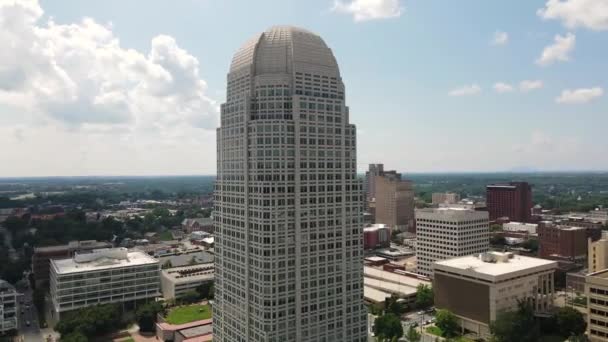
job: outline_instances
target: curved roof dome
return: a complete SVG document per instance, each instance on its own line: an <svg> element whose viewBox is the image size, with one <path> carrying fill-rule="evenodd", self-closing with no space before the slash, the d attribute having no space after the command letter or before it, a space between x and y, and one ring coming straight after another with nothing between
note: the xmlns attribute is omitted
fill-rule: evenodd
<svg viewBox="0 0 608 342"><path fill-rule="evenodd" d="M319 69L339 76L339 70L336 60L331 50L320 37L316 34L304 29L290 26L275 26L255 36L246 42L235 54L231 62L230 73L245 67L252 66L254 74L258 75L262 74L289 73L293 72L294 68L299 70L314 69Z"/></svg>

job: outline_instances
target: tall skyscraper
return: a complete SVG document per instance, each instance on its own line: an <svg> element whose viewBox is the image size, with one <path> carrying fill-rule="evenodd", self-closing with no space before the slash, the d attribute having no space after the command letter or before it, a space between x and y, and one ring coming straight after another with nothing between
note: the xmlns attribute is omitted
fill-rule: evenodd
<svg viewBox="0 0 608 342"><path fill-rule="evenodd" d="M228 75L227 98L221 109L221 126L217 131L218 174L215 190L215 225L216 286L214 310L214 341L367 341L366 312L363 303L362 183L356 176L356 129L349 121L349 113L344 101L344 87L336 60L331 50L318 35L303 29L291 27L273 27L245 43L234 56Z"/></svg>
<svg viewBox="0 0 608 342"><path fill-rule="evenodd" d="M489 248L489 239L490 235L488 213L484 211L476 211L471 209L455 208L429 208L416 210L416 230L417 244L416 248L417 264L417 272L433 278L433 262L487 252Z"/></svg>
<svg viewBox="0 0 608 342"><path fill-rule="evenodd" d="M414 222L414 191L412 182L408 180L401 180L401 174L394 171L388 171L374 178L376 198L375 205L375 222L388 225L391 229L399 231L404 231L408 230L413 232Z"/></svg>
<svg viewBox="0 0 608 342"><path fill-rule="evenodd" d="M369 168L365 175L364 192L368 201L376 197L376 190L375 177L384 174L384 164L369 164Z"/></svg>
<svg viewBox="0 0 608 342"><path fill-rule="evenodd" d="M486 203L490 216L490 220L495 220L502 217L508 217L510 221L526 222L530 222L532 206L532 193L531 186L526 182L511 182L507 184L494 184L486 186Z"/></svg>

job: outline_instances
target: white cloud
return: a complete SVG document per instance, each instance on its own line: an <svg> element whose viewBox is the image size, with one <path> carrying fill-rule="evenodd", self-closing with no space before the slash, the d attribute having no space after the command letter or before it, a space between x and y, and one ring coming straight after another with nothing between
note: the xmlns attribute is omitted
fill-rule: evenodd
<svg viewBox="0 0 608 342"><path fill-rule="evenodd" d="M528 92L534 90L539 89L543 87L543 82L540 80L524 80L520 82L519 87L520 91L524 92Z"/></svg>
<svg viewBox="0 0 608 342"><path fill-rule="evenodd" d="M335 0L334 5L331 10L342 13L353 15L354 20L357 22L367 21L371 20L393 18L401 16L405 9L400 5L400 0L355 0L344 2L341 0Z"/></svg>
<svg viewBox="0 0 608 342"><path fill-rule="evenodd" d="M476 84L470 84L472 85L468 85L453 89L453 90L449 91L448 95L451 96L462 96L475 95L481 92L481 90L482 90L480 86Z"/></svg>
<svg viewBox="0 0 608 342"><path fill-rule="evenodd" d="M19 149L22 154L29 145L33 151L43 150L51 131L56 133L56 141L61 133L66 140L62 146L62 155L79 154L69 149L99 151L95 144L83 144L82 139L113 147L111 154L124 155L131 143L149 147L148 153L162 159L180 155L171 150L172 156L159 155L160 146L183 142L184 146L197 146L217 126L218 104L207 96L207 85L200 77L198 60L179 46L172 37L164 35L154 37L147 52L124 48L110 27L98 23L89 17L78 22L63 24L52 21L42 22L43 10L36 0L13 1L0 0L0 49L11 53L0 53L0 126L12 132L4 138L19 139ZM8 155L0 153L0 160L10 160ZM65 174L69 174L74 165L67 165ZM97 155L100 164L104 159ZM212 156L215 149L209 149Z"/></svg>
<svg viewBox="0 0 608 342"><path fill-rule="evenodd" d="M575 34L569 33L568 32L566 36L555 35L554 40L554 44L545 47L540 57L536 61L536 63L542 66L546 66L551 64L556 61L567 61L570 59L569 54L574 49L576 40Z"/></svg>
<svg viewBox="0 0 608 342"><path fill-rule="evenodd" d="M556 98L556 102L562 104L581 104L589 102L596 98L603 96L603 89L599 87L595 87L593 88L582 88L573 90L567 89L563 91L560 96Z"/></svg>
<svg viewBox="0 0 608 342"><path fill-rule="evenodd" d="M608 0L547 0L545 7L538 10L537 15L546 20L551 19L561 20L562 24L568 28L585 27L594 30L608 30Z"/></svg>
<svg viewBox="0 0 608 342"><path fill-rule="evenodd" d="M508 33L506 32L500 31L496 31L494 34L491 44L494 45L504 45L508 43L509 37Z"/></svg>
<svg viewBox="0 0 608 342"><path fill-rule="evenodd" d="M497 93L503 93L512 92L513 90L513 86L510 85L505 83L499 82L497 83L495 83L493 87L494 89Z"/></svg>

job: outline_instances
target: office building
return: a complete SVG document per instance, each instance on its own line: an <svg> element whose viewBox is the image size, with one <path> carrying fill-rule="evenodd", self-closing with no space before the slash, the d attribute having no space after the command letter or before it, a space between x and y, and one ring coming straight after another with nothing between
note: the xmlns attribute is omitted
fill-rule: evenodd
<svg viewBox="0 0 608 342"><path fill-rule="evenodd" d="M369 168L365 175L364 188L364 192L367 201L370 201L376 197L376 193L375 176L381 176L384 172L384 164L369 164Z"/></svg>
<svg viewBox="0 0 608 342"><path fill-rule="evenodd" d="M375 177L376 194L375 201L375 222L388 225L392 229L399 231L403 231L412 230L414 226L414 193L412 181L406 180L402 180L400 174L394 171L390 171Z"/></svg>
<svg viewBox="0 0 608 342"><path fill-rule="evenodd" d="M508 232L521 232L533 235L537 234L537 230L538 224L529 223L515 222L507 222L509 223L504 223L502 226L503 231Z"/></svg>
<svg viewBox="0 0 608 342"><path fill-rule="evenodd" d="M585 295L588 299L587 306L588 311L587 315L587 336L591 342L604 342L608 341L608 269L603 270L587 274L585 278Z"/></svg>
<svg viewBox="0 0 608 342"><path fill-rule="evenodd" d="M594 242L590 237L588 240L588 272L591 273L600 271L608 268L608 239L601 239Z"/></svg>
<svg viewBox="0 0 608 342"><path fill-rule="evenodd" d="M375 224L364 228L363 233L364 237L363 239L364 245L364 249L369 250L367 249L383 248L390 247L391 235L391 230L387 225L383 224Z"/></svg>
<svg viewBox="0 0 608 342"><path fill-rule="evenodd" d="M18 329L18 317L17 296L17 292L13 286L9 283L1 279L0 280L0 335L7 333L13 330Z"/></svg>
<svg viewBox="0 0 608 342"><path fill-rule="evenodd" d="M300 28L279 26L258 34L242 46L234 56L228 75L227 100L221 107L221 126L217 131L217 179L215 187L215 268L214 341L367 341L366 314L363 299L363 264L362 183L356 175L356 127L350 123L349 112L344 99L344 87L336 60L331 50L318 35Z"/></svg>
<svg viewBox="0 0 608 342"><path fill-rule="evenodd" d="M446 204L455 204L459 202L460 200L460 195L455 193L451 193L447 192L449 193L433 193L432 196L432 203L433 205Z"/></svg>
<svg viewBox="0 0 608 342"><path fill-rule="evenodd" d="M541 221L537 228L539 244L539 256L543 258L549 258L573 261L582 261L586 259L587 255L587 232L585 228L577 227L570 227L560 226L548 221Z"/></svg>
<svg viewBox="0 0 608 342"><path fill-rule="evenodd" d="M543 259L514 255L510 253L487 252L479 255L462 257L436 262L434 266L434 282L435 306L439 309L447 309L458 317L462 328L473 332L482 338L490 337L489 324L496 319L499 313L517 310L518 302L524 300L531 301L537 313L549 313L552 307L554 296L554 273L558 262Z"/></svg>
<svg viewBox="0 0 608 342"><path fill-rule="evenodd" d="M488 212L457 208L427 208L416 210L416 217L417 243L416 252L418 273L429 277L433 276L432 264L437 261L463 256L476 254L488 251L490 234Z"/></svg>
<svg viewBox="0 0 608 342"><path fill-rule="evenodd" d="M95 249L108 248L112 247L112 244L108 242L101 242L94 240L85 240L83 241L71 241L65 245L60 245L34 248L34 252L32 256L32 271L34 278L35 285L38 287L48 287L48 283L50 275L50 260L55 259L62 259L69 258L77 252L89 251Z"/></svg>
<svg viewBox="0 0 608 342"><path fill-rule="evenodd" d="M52 303L52 315L59 317L62 313L97 304L118 303L132 302L136 300L147 299L152 299L160 295L159 290L159 261L145 253L137 251L131 253L125 248L95 250L82 253L77 253L70 259L51 260L50 294Z"/></svg>
<svg viewBox="0 0 608 342"><path fill-rule="evenodd" d="M532 193L531 186L525 182L511 182L507 184L495 184L486 186L486 203L489 213L491 222L501 218L507 218L511 221L526 222L530 222L532 205Z"/></svg>
<svg viewBox="0 0 608 342"><path fill-rule="evenodd" d="M161 290L164 299L167 300L178 298L191 291L195 291L198 286L206 283L213 284L214 274L214 264L199 264L195 265L178 267L163 269L160 274Z"/></svg>

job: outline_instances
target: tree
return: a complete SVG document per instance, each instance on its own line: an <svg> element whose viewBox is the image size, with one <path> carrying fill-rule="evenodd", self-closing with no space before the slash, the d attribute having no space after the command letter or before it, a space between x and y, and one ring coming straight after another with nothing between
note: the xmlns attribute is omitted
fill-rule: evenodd
<svg viewBox="0 0 608 342"><path fill-rule="evenodd" d="M151 332L155 331L154 325L156 322L158 314L164 311L163 305L159 302L149 302L138 308L136 312L136 318L141 332Z"/></svg>
<svg viewBox="0 0 608 342"><path fill-rule="evenodd" d="M539 326L535 320L534 315L534 309L528 301L523 300L519 302L517 311L499 314L496 320L490 324L490 330L496 342L509 342L513 341L524 342L537 342L540 336Z"/></svg>
<svg viewBox="0 0 608 342"><path fill-rule="evenodd" d="M108 304L104 305L99 305L83 308L73 313L64 316L56 325L54 329L64 337L73 333L78 333L87 337L100 336L113 331L120 327L121 319L121 315L120 306L115 304Z"/></svg>
<svg viewBox="0 0 608 342"><path fill-rule="evenodd" d="M390 341L394 338L400 338L403 334L403 328L401 324L400 320L395 314L389 313L384 315L377 317L374 324L374 332L378 337L379 341Z"/></svg>
<svg viewBox="0 0 608 342"><path fill-rule="evenodd" d="M419 342L421 339L421 334L411 325L410 325L407 333L405 337L406 337L407 341L412 342Z"/></svg>
<svg viewBox="0 0 608 342"><path fill-rule="evenodd" d="M170 260L168 260L160 267L163 269L171 268L172 266L172 264Z"/></svg>
<svg viewBox="0 0 608 342"><path fill-rule="evenodd" d="M404 311L403 307L402 306L400 302L399 304L399 298L396 294L392 294L390 297L386 297L385 300L384 305L384 309L386 313L391 313L397 316L400 316Z"/></svg>
<svg viewBox="0 0 608 342"><path fill-rule="evenodd" d="M423 284L419 284L417 287L415 304L417 308L426 308L432 306L434 302L434 296L432 288L428 285Z"/></svg>
<svg viewBox="0 0 608 342"><path fill-rule="evenodd" d="M196 287L195 289L198 294L199 294L199 298L204 299L213 299L214 293L214 286L212 282L205 282Z"/></svg>
<svg viewBox="0 0 608 342"><path fill-rule="evenodd" d="M457 336L459 327L456 316L451 312L447 310L437 310L435 318L436 320L435 325L442 330L442 337L452 337Z"/></svg>
<svg viewBox="0 0 608 342"><path fill-rule="evenodd" d="M495 235L490 238L490 244L493 245L497 246L502 245L506 245L506 239L504 236L496 235Z"/></svg>
<svg viewBox="0 0 608 342"><path fill-rule="evenodd" d="M537 252L539 247L538 241L537 240L529 239L522 243L522 246L523 248L531 250L533 252Z"/></svg>
<svg viewBox="0 0 608 342"><path fill-rule="evenodd" d="M193 290L185 293L180 297L179 296L179 300L183 303L189 304L192 303L197 302L200 298L199 299L199 294L197 291Z"/></svg>
<svg viewBox="0 0 608 342"><path fill-rule="evenodd" d="M64 337L63 335L61 338L61 342L88 342L89 340L85 335L80 332L76 331L69 334Z"/></svg>
<svg viewBox="0 0 608 342"><path fill-rule="evenodd" d="M28 224L28 220L25 219L20 217L14 216L9 216L3 223L3 225L10 231L13 236L19 231L25 230L26 227L27 229Z"/></svg>
<svg viewBox="0 0 608 342"><path fill-rule="evenodd" d="M585 332L587 324L582 314L577 310L571 307L563 307L557 312L556 317L557 327L559 335L565 338L572 336L577 336L581 335Z"/></svg>

